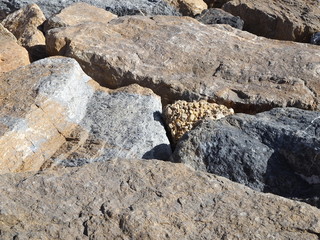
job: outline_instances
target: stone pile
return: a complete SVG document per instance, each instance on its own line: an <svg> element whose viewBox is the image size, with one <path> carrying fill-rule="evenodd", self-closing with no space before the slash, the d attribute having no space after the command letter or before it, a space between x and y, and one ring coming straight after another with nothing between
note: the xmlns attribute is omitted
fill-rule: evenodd
<svg viewBox="0 0 320 240"><path fill-rule="evenodd" d="M320 239L320 49L317 45L320 28L319 1L283 0L268 2L260 0L71 0L58 1L36 0L2 0L0 6L0 239L298 239Z"/></svg>

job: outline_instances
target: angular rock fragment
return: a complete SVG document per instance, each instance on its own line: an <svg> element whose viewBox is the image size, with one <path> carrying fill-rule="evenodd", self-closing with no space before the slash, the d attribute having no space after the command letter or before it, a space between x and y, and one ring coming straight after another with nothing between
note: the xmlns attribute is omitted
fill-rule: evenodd
<svg viewBox="0 0 320 240"><path fill-rule="evenodd" d="M179 12L183 14L184 15L190 16L194 16L201 13L203 10L207 9L207 4L202 0L164 0L179 10Z"/></svg>
<svg viewBox="0 0 320 240"><path fill-rule="evenodd" d="M36 170L59 164L71 166L76 166L113 157L127 157L167 159L171 152L166 133L161 121L161 99L149 90L135 85L113 91L101 87L86 75L75 60L61 57L44 59L22 68L0 75L0 173Z"/></svg>
<svg viewBox="0 0 320 240"><path fill-rule="evenodd" d="M221 177L194 171L182 165L159 161L148 161L119 159L104 163L97 163L78 168L69 168L39 173L9 174L0 175L0 238L7 239L126 239L271 239L317 240L320 233L320 210L303 203L296 202L272 195L259 193Z"/></svg>
<svg viewBox="0 0 320 240"><path fill-rule="evenodd" d="M239 17L234 16L231 14L226 12L221 9L214 8L210 8L212 9L205 10L199 15L195 18L199 21L205 24L227 24L231 26L239 29L242 30L243 28L244 21Z"/></svg>
<svg viewBox="0 0 320 240"><path fill-rule="evenodd" d="M210 118L208 119L216 120L222 118L226 116L234 113L233 109L229 109L223 105L219 105L215 103L209 103L206 101L202 100L198 102L195 101L191 102L181 101L181 100L171 104L167 105L164 110L164 114L166 123L170 130L171 135L173 138L174 142L176 142L180 139L182 135L191 130L194 125L199 121L205 118Z"/></svg>
<svg viewBox="0 0 320 240"><path fill-rule="evenodd" d="M172 103L176 100L183 100L190 101L204 99L231 107L236 111L257 112L270 109L277 106L281 107L290 106L307 109L320 109L319 101L320 91L320 50L317 46L270 40L253 35L230 27L226 25L217 25L207 26L187 17L156 16L152 17L134 16L127 16L112 20L109 24L91 23L70 27L50 30L47 37L47 51L53 55L64 55L77 59L86 73L105 86L114 88L134 83L150 88L157 94L161 96L164 104Z"/></svg>
<svg viewBox="0 0 320 240"><path fill-rule="evenodd" d="M316 32L318 33L314 33L311 37L310 43L316 45L320 45L320 32Z"/></svg>
<svg viewBox="0 0 320 240"><path fill-rule="evenodd" d="M319 31L320 27L320 14L319 1L309 0L297 0L295 1L287 0L269 1L259 0L232 0L223 5L223 10L227 11L236 16L240 16L244 21L244 30L245 30L258 35L274 39L304 42L309 42L311 35L315 32Z"/></svg>
<svg viewBox="0 0 320 240"><path fill-rule="evenodd" d="M302 199L320 196L319 186L320 182L320 112L307 111L294 108L277 108L268 112L264 112L256 115L238 114L226 117L217 121L206 120L198 124L195 128L185 135L177 145L172 157L172 161L185 163L197 169L220 175L248 186L256 190L273 193L288 197L294 197Z"/></svg>
<svg viewBox="0 0 320 240"><path fill-rule="evenodd" d="M64 9L58 14L50 18L46 23L46 31L52 28L71 26L73 26L84 23L93 22L99 22L106 23L118 16L102 9L88 4L86 3L80 2L72 5Z"/></svg>
<svg viewBox="0 0 320 240"><path fill-rule="evenodd" d="M7 72L30 63L29 58L29 56L27 50L19 45L18 46L17 40L14 35L12 35L0 22L0 75L5 72Z"/></svg>

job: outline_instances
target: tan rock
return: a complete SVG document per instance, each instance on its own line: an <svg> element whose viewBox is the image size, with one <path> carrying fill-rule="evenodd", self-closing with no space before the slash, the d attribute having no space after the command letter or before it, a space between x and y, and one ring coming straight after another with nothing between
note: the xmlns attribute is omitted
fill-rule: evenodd
<svg viewBox="0 0 320 240"><path fill-rule="evenodd" d="M28 53L26 49L18 45L16 39L0 22L0 75L5 72L7 72L30 63Z"/></svg>
<svg viewBox="0 0 320 240"><path fill-rule="evenodd" d="M175 104L170 104L165 107L164 112L165 120L170 129L171 135L176 143L181 137L181 136L192 129L195 123L205 118L208 118L213 120L217 120L226 116L234 113L233 109L229 109L223 105L219 105L215 103L210 103L204 100L197 102L195 101L191 102L181 101L181 100L174 103Z"/></svg>
<svg viewBox="0 0 320 240"><path fill-rule="evenodd" d="M217 25L213 26L206 26L193 19L186 17L155 16L151 17L136 16L132 17L127 16L116 19L107 24L97 23L90 23L77 26L50 30L47 37L47 50L53 55L59 54L75 58L82 66L86 73L102 84L113 88L134 83L150 88L157 94L161 96L164 103L172 103L176 100L184 100L189 101L204 99L231 107L237 112L243 111L248 112L263 111L277 106L282 107L291 106L307 109L320 109L319 101L320 91L319 77L320 73L320 51L319 46L266 39L228 26Z"/></svg>
<svg viewBox="0 0 320 240"><path fill-rule="evenodd" d="M160 161L150 161L117 159L104 163L90 164L80 168L69 168L38 173L12 174L0 175L0 238L5 239L11 239L15 236L20 239L163 239L238 239L317 240L320 233L320 210L303 203L293 201L270 194L262 194L221 177L191 170L184 165Z"/></svg>
<svg viewBox="0 0 320 240"><path fill-rule="evenodd" d="M251 32L260 36L264 36L269 38L302 42L309 42L312 34L320 30L320 12L319 1L309 0L297 0L295 1L287 0L269 1L257 0L233 0L226 3L223 7L224 10L242 18L245 21L244 30Z"/></svg>
<svg viewBox="0 0 320 240"><path fill-rule="evenodd" d="M164 0L179 10L179 12L183 14L184 15L190 16L194 16L201 13L203 10L207 9L208 6L207 5L203 0Z"/></svg>
<svg viewBox="0 0 320 240"><path fill-rule="evenodd" d="M72 26L84 23L93 22L99 22L106 23L118 16L101 8L96 7L86 3L80 2L72 5L64 9L58 14L48 19L46 26L46 31L52 28L61 27Z"/></svg>

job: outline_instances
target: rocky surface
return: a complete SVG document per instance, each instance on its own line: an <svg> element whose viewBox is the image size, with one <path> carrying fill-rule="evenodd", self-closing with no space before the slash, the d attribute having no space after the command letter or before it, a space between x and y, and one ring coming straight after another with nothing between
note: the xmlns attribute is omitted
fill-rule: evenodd
<svg viewBox="0 0 320 240"><path fill-rule="evenodd" d="M241 30L243 29L244 21L239 17L234 16L231 14L226 12L221 9L213 8L205 10L201 13L201 14L196 17L197 20L205 24L227 24L233 27L237 28Z"/></svg>
<svg viewBox="0 0 320 240"><path fill-rule="evenodd" d="M207 4L209 8L221 8L223 5L225 3L231 0L204 0Z"/></svg>
<svg viewBox="0 0 320 240"><path fill-rule="evenodd" d="M64 9L58 14L48 19L45 25L45 32L52 28L57 28L62 27L73 26L89 22L99 22L106 23L113 19L117 18L117 15L113 14L112 13L88 4L80 2L72 5Z"/></svg>
<svg viewBox="0 0 320 240"><path fill-rule="evenodd" d="M184 17L156 16L152 17L134 16L128 16L112 20L109 24L98 23L50 30L47 37L47 51L53 55L63 55L75 58L81 65L86 73L105 86L114 88L134 83L150 88L157 94L161 96L164 103L172 103L176 100L184 100L191 101L199 99L205 99L234 108L236 112L242 111L249 112L257 112L278 106L282 107L291 106L307 109L319 109L319 100L320 86L319 82L320 66L320 51L318 46L269 40L230 27L226 25L217 25L207 26L193 19Z"/></svg>
<svg viewBox="0 0 320 240"><path fill-rule="evenodd" d="M58 165L77 166L86 163L116 157L131 158L129 157L163 159L168 158L171 152L168 139L160 118L162 109L160 98L150 90L136 86L132 86L112 91L101 87L86 75L75 60L66 58L48 58L19 69L0 75L0 173L33 170Z"/></svg>
<svg viewBox="0 0 320 240"><path fill-rule="evenodd" d="M186 163L196 169L206 171L226 177L232 180L246 185L256 190L275 193L284 196L306 198L320 195L317 185L320 181L320 112L307 111L294 108L277 108L270 111L261 113L254 116L245 114L237 114L215 121L205 120L184 136L178 144L172 157L173 161Z"/></svg>
<svg viewBox="0 0 320 240"><path fill-rule="evenodd" d="M257 0L232 0L223 5L224 10L236 16L240 16L244 21L244 30L248 31L257 35L275 39L303 42L309 42L311 35L315 32L319 31L320 25L320 14L319 1L311 0L298 0L294 1L288 0L269 1Z"/></svg>
<svg viewBox="0 0 320 240"><path fill-rule="evenodd" d="M311 38L310 42L311 44L320 45L320 32L316 32L318 33L314 33Z"/></svg>
<svg viewBox="0 0 320 240"><path fill-rule="evenodd" d="M7 174L0 176L0 238L5 239L141 239L285 239L310 240L319 238L320 230L320 210L303 203L299 203L269 194L262 194L223 178L208 174L194 171L182 165L158 161L151 161L118 159L105 163L99 163L87 165L81 168L70 168L40 173Z"/></svg>
<svg viewBox="0 0 320 240"><path fill-rule="evenodd" d="M0 75L5 72L7 72L30 63L29 58L29 56L27 50L19 45L18 46L17 40L13 34L11 33L0 23Z"/></svg>
<svg viewBox="0 0 320 240"><path fill-rule="evenodd" d="M167 3L161 0L129 0L131 1L123 0L62 0L49 0L51 1L43 0L2 0L0 3L0 20L4 18L9 14L29 4L34 3L38 5L42 10L46 17L49 18L58 13L63 9L77 2L84 2L97 7L110 11L119 16L140 14L147 15L179 15L179 12Z"/></svg>
<svg viewBox="0 0 320 240"><path fill-rule="evenodd" d="M164 0L167 2L171 5L178 9L181 14L184 15L190 16L194 16L201 13L203 10L207 9L207 4L202 0Z"/></svg>
<svg viewBox="0 0 320 240"><path fill-rule="evenodd" d="M44 35L42 31L43 25L46 19L41 10L36 4L31 4L7 16L2 22L3 26L7 28L10 32L14 34L17 39L19 44L27 49L29 52L31 60L37 60L46 56L45 51L45 39Z"/></svg>
<svg viewBox="0 0 320 240"><path fill-rule="evenodd" d="M223 105L219 105L215 103L209 103L205 100L189 102L179 100L174 103L175 104L170 104L165 107L163 114L166 122L169 129L174 142L177 142L181 137L184 134L188 131L190 131L197 122L205 118L216 120L222 118L226 116L234 113L234 109L229 109Z"/></svg>

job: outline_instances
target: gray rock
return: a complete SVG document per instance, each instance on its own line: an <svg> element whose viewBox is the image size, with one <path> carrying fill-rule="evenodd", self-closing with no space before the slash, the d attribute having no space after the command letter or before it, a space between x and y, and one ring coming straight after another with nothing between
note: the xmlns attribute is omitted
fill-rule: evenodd
<svg viewBox="0 0 320 240"><path fill-rule="evenodd" d="M197 169L206 171L226 177L232 180L246 185L256 190L273 193L288 197L307 198L314 196L319 196L320 192L317 188L317 184L320 184L320 112L305 111L293 108L277 108L268 112L264 112L256 115L236 114L217 121L207 120L202 122L183 137L177 145L172 157L173 161L185 163Z"/></svg>
<svg viewBox="0 0 320 240"><path fill-rule="evenodd" d="M131 1L123 0L81 0L81 1L92 5L101 8L105 9L119 16L128 15L142 14L147 15L180 15L177 10L164 1L160 0L129 0ZM46 17L48 18L58 13L63 9L67 7L76 2L80 2L80 0L49 0L51 1L43 0L4 0L0 2L0 20L5 18L9 14L19 9L28 4L34 3L38 5L42 10Z"/></svg>
<svg viewBox="0 0 320 240"><path fill-rule="evenodd" d="M201 14L196 17L197 20L205 24L227 24L235 28L237 28L241 30L243 29L244 21L239 17L234 16L231 14L226 12L221 9L213 8L205 10L201 13Z"/></svg>
<svg viewBox="0 0 320 240"><path fill-rule="evenodd" d="M262 194L221 177L201 172L196 172L183 165L160 161L150 161L118 159L102 163L94 163L81 167L60 169L56 171L16 174L8 174L0 175L0 239L55 239L59 240L74 239L140 239L144 240L157 239L241 239L318 240L320 233L320 210L303 203L293 201L270 194Z"/></svg>
<svg viewBox="0 0 320 240"><path fill-rule="evenodd" d="M316 45L320 45L320 32L316 32L318 33L314 33L311 37L310 43Z"/></svg>

